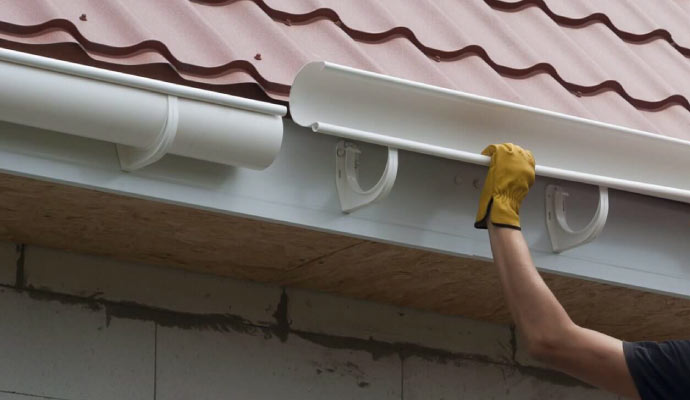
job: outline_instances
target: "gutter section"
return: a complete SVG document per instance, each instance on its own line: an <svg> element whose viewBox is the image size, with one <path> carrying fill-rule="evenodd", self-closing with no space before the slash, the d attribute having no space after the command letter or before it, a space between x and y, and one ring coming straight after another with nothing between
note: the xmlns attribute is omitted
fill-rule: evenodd
<svg viewBox="0 0 690 400"><path fill-rule="evenodd" d="M153 162L167 153L218 163L255 169L264 169L272 163L281 148L283 132L282 116L286 115L286 108L281 106L86 66L4 49L0 49L0 116L0 120L105 141L132 148L136 152L158 152Z"/></svg>
<svg viewBox="0 0 690 400"><path fill-rule="evenodd" d="M541 176L579 182L690 203L690 142L600 122L382 75L325 62L316 62L305 65L295 78L290 97L291 114L295 122L320 133L487 166L490 159L479 154L485 146L492 143L515 142L533 151L538 164L535 171Z"/></svg>

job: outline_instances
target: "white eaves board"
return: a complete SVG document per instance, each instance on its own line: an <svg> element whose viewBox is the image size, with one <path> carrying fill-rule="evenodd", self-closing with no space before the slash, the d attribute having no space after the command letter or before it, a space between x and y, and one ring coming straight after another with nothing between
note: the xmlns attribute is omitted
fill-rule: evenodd
<svg viewBox="0 0 690 400"><path fill-rule="evenodd" d="M299 226L466 257L491 259L487 232L473 227L480 187L486 171L485 167L415 153L401 152L398 178L390 195L382 201L348 215L341 212L335 187L335 148L338 138L313 133L286 120L283 147L273 165L263 171L236 168L174 156L167 156L157 163L134 173L120 171L114 144L0 122L0 171L7 173L209 210ZM544 219L544 189L546 184L559 183L572 193L567 201L569 220L574 229L585 225L593 213L596 202L596 187L538 177L521 210L523 230L537 265L541 270L690 298L690 205L682 203L611 190L608 222L601 235L593 243L558 254L552 254ZM363 186L374 183L384 167L385 148L360 143Z"/></svg>

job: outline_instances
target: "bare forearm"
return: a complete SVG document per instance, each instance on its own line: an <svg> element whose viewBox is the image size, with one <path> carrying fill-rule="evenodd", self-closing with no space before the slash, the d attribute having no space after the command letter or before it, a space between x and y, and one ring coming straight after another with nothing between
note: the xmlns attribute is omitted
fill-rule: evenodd
<svg viewBox="0 0 690 400"><path fill-rule="evenodd" d="M531 354L553 367L601 388L633 398L638 398L636 389L627 368L624 358L621 341L598 332L580 327L575 324L547 286L534 266L526 243L521 231L489 225L489 233L494 259L511 313L519 331L526 337Z"/></svg>
<svg viewBox="0 0 690 400"><path fill-rule="evenodd" d="M489 233L494 259L511 313L518 328L527 338L531 342L541 342L545 335L561 335L563 330L572 329L573 324L566 312L546 285L534 266L526 243L521 231L508 228L496 227L490 224Z"/></svg>

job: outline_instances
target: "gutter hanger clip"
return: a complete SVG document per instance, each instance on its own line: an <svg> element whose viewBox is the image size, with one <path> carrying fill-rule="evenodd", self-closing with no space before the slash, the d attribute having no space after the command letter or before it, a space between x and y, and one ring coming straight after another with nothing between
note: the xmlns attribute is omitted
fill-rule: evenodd
<svg viewBox="0 0 690 400"><path fill-rule="evenodd" d="M394 148L388 148L388 156L386 166L382 175L378 182L371 188L367 190L363 190L359 183L359 157L361 150L353 143L340 140L336 147L336 184L342 211L348 213L382 199L387 196L394 184L396 178L398 166L398 151Z"/></svg>
<svg viewBox="0 0 690 400"><path fill-rule="evenodd" d="M566 215L565 198L569 195L562 187L553 184L547 185L545 195L546 223L553 251L557 253L585 244L595 239L601 232L605 225L609 208L609 204L608 187L599 186L599 201L597 209L591 221L582 229L578 231L572 230L569 226L566 219Z"/></svg>

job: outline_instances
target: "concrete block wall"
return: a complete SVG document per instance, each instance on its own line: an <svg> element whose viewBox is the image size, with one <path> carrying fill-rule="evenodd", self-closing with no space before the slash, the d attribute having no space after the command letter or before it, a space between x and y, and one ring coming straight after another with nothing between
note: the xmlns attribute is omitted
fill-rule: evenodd
<svg viewBox="0 0 690 400"><path fill-rule="evenodd" d="M519 361L515 356L522 352L509 327L293 289L287 289L193 273L35 247L0 242L0 400L57 399L288 399L611 399L616 398L557 373Z"/></svg>

